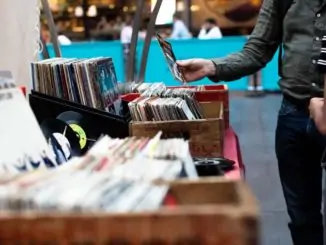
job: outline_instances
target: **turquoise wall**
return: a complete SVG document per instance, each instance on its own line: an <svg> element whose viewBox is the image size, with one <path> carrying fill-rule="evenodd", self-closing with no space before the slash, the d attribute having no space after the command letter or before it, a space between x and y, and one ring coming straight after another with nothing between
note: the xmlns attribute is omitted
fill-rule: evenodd
<svg viewBox="0 0 326 245"><path fill-rule="evenodd" d="M178 59L185 59L197 57L204 58L211 58L222 57L231 53L240 51L246 41L246 37L226 37L219 40L200 40L196 39L186 40L171 40L175 53ZM86 42L74 43L71 45L61 47L63 57L72 58L88 58L100 56L107 56L113 58L118 78L118 80L123 80L123 68L122 49L119 41L108 41L106 42ZM173 79L166 64L158 44L157 41L152 41L149 54L146 75L146 81L151 82L163 81L168 85L178 85L179 83ZM273 59L266 68L263 69L262 77L264 89L274 90L278 90L277 79L278 81L277 66L277 55L275 55ZM228 85L231 90L245 90L247 86L248 78L246 77L233 82L229 82ZM140 41L137 48L137 62L139 63L144 42ZM211 82L207 79L203 79L195 84L211 84ZM52 45L48 46L51 57L54 56Z"/></svg>

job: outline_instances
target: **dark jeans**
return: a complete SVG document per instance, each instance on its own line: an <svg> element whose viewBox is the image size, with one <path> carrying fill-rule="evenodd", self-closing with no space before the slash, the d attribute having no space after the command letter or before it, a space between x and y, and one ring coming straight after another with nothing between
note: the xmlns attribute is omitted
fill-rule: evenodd
<svg viewBox="0 0 326 245"><path fill-rule="evenodd" d="M324 146L320 139L320 136L311 122L307 108L295 105L284 98L279 112L276 133L275 144L281 182L290 220L289 226L294 245L323 245L323 231L321 210L322 182L322 177L321 158L324 148Z"/></svg>

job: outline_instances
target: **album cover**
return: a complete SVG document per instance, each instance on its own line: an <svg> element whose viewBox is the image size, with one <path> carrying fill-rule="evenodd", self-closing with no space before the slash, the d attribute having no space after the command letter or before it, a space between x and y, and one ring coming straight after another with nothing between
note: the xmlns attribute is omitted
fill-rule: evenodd
<svg viewBox="0 0 326 245"><path fill-rule="evenodd" d="M169 68L172 74L176 80L178 80L183 83L187 83L186 82L182 69L176 62L176 58L172 48L172 45L158 34L159 33L156 33L156 37L167 62Z"/></svg>
<svg viewBox="0 0 326 245"><path fill-rule="evenodd" d="M0 113L2 116L0 123L0 153L1 157L0 164L0 174L15 175L21 172L45 168L50 165L55 166L56 162L53 154L46 141L34 115L26 99L19 88L12 88L8 89L0 89Z"/></svg>

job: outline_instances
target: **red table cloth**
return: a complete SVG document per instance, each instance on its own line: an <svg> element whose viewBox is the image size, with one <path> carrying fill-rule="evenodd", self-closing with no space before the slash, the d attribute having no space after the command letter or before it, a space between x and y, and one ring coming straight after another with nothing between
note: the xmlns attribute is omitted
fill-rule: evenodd
<svg viewBox="0 0 326 245"><path fill-rule="evenodd" d="M237 136L232 127L230 127L225 131L224 142L224 157L234 161L235 162L234 169L226 173L225 176L228 179L234 180L238 180L242 179L245 175L245 167L243 163L241 153L239 141ZM175 197L170 193L165 197L164 204L164 206L173 207L177 205L178 203Z"/></svg>
<svg viewBox="0 0 326 245"><path fill-rule="evenodd" d="M245 173L245 167L242 160L241 151L239 141L237 136L232 127L230 127L225 131L224 142L224 157L228 159L232 160L235 162L234 169L230 171L228 171L225 175L226 178L234 180L238 180L244 177Z"/></svg>
<svg viewBox="0 0 326 245"><path fill-rule="evenodd" d="M25 97L26 95L26 86L21 86L19 87L24 95Z"/></svg>

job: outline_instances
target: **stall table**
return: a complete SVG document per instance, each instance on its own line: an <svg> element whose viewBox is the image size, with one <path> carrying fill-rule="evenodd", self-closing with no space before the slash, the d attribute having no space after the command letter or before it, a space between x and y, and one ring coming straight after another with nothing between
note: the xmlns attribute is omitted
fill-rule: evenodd
<svg viewBox="0 0 326 245"><path fill-rule="evenodd" d="M230 127L225 131L224 142L224 157L228 159L232 160L235 162L234 169L230 171L228 171L225 175L226 178L234 180L238 180L245 177L245 167L242 160L241 150L239 141L237 136L235 132L232 127Z"/></svg>

